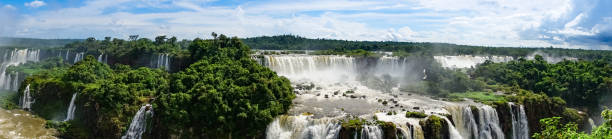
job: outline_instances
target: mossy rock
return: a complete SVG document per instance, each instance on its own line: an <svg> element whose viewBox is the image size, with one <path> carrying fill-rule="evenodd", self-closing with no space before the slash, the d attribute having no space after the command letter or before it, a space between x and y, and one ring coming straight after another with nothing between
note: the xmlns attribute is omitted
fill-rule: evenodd
<svg viewBox="0 0 612 139"><path fill-rule="evenodd" d="M409 118L424 118L428 116L424 113L420 112L406 112L406 117Z"/></svg>
<svg viewBox="0 0 612 139"><path fill-rule="evenodd" d="M448 123L443 119L437 116L433 115L431 116L430 116L425 120L420 121L419 123L421 126L423 130L424 136L429 138L432 139L445 139L449 138Z"/></svg>

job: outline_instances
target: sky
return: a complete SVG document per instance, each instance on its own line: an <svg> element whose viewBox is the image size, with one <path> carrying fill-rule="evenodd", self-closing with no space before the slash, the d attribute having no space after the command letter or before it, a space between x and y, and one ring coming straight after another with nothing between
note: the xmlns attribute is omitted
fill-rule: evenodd
<svg viewBox="0 0 612 139"><path fill-rule="evenodd" d="M291 34L311 38L321 38L351 40L429 42L438 42L471 45L505 47L550 47L612 50L612 0L387 0L259 0L255 1L233 0L0 0L0 36L56 39L61 38L85 38L89 37L102 38L107 36L125 39L130 35L152 38L160 35L175 36L181 39L210 38L211 32L241 37L249 37Z"/></svg>

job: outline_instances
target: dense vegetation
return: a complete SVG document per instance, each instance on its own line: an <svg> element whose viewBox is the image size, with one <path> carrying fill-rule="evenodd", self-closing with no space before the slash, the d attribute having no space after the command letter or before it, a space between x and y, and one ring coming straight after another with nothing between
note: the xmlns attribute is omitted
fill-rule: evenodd
<svg viewBox="0 0 612 139"><path fill-rule="evenodd" d="M467 98L495 106L498 111L508 111L507 101L524 105L528 114L531 132L543 132L535 138L560 137L561 131L570 131L571 137L591 135L574 132L578 127L570 122L582 122L585 116L574 109L568 108L566 103L574 107L595 107L603 96L609 95L612 88L612 51L575 50L544 48L514 48L480 47L438 43L346 41L321 39L308 39L289 35L240 39L213 34L213 39L178 40L174 37L158 36L153 40L131 36L129 40L106 38L100 41L92 38L68 44L58 49L84 53L90 55L108 55L108 65L98 62L94 57L90 56L71 66L61 58L54 58L7 68L7 73L24 73L30 75L22 84L20 92L30 83L34 98L38 98L32 108L33 113L50 120L48 127L59 129L62 138L117 138L124 134L136 111L145 104L152 104L155 113L147 135L162 138L176 137L185 138L261 138L267 125L276 116L287 112L295 95L289 81L251 59L249 47L257 49L298 50L320 50L308 54L321 55L344 55L369 59L379 57L380 53L372 51L394 51L394 55L411 60L415 63L411 70L420 71L426 68L426 78L418 77L420 82L404 86L405 91L425 93L457 100ZM533 60L520 59L504 63L495 63L488 61L471 69L458 70L442 68L430 55L454 55L458 54L526 56L535 52L544 52L553 56L568 56L581 58L586 60L547 63L540 55ZM427 120L421 122L427 136L443 138L447 123L441 118L431 115ZM157 54L169 54L172 59L171 71L146 68ZM77 114L74 120L61 122L73 93L77 93ZM1 105L6 108L14 108L16 95L7 93L0 100ZM364 125L364 120L349 120L342 124L343 128L358 130ZM593 137L610 132L608 123L601 126ZM407 112L406 117L426 118L425 113ZM541 125L534 121L550 117L561 117L542 120ZM284 53L303 53L303 51L289 51ZM564 123L571 123L563 128L557 128ZM499 119L511 119L502 115ZM263 54L277 54L271 51Z"/></svg>
<svg viewBox="0 0 612 139"><path fill-rule="evenodd" d="M161 95L156 103L161 119L162 131L167 130L171 133L180 133L187 137L203 138L210 137L252 137L261 136L261 132L273 119L277 115L283 114L288 110L292 100L295 96L287 78L277 76L272 70L258 64L248 56L249 48L236 38L228 38L222 35L212 40L195 39L189 48L192 53L192 59L201 59L186 69L173 75L170 93Z"/></svg>
<svg viewBox="0 0 612 139"><path fill-rule="evenodd" d="M336 51L336 53L344 53L348 51L356 50L360 49L368 51L387 51L405 53L401 55L459 55L463 54L470 55L492 55L525 56L536 52L540 52L549 54L552 56L565 56L588 59L603 59L608 61L612 61L612 54L608 51L584 50L551 48L523 48L501 47L487 47L460 45L443 43L413 42L370 41L351 41L343 40L321 39L310 39L292 35L282 35L278 36L268 36L248 38L242 40L253 49L274 50L329 50Z"/></svg>
<svg viewBox="0 0 612 139"><path fill-rule="evenodd" d="M70 43L77 41L80 41L80 39L42 39L22 38L21 38L0 37L0 46L3 47L7 47L34 48L43 48L58 47L62 47L67 44Z"/></svg>
<svg viewBox="0 0 612 139"><path fill-rule="evenodd" d="M535 60L530 60L520 59L516 61L512 61L505 63L500 63L486 62L475 69L471 75L472 77L482 79L489 84L501 84L509 86L517 86L523 89L530 90L537 93L544 93L550 96L558 96L567 101L570 106L588 106L593 107L597 106L600 98L608 93L612 90L612 65L604 60L584 61L571 61L567 60L554 64L548 63L540 56L536 56Z"/></svg>
<svg viewBox="0 0 612 139"><path fill-rule="evenodd" d="M541 139L574 139L578 138L583 139L607 139L612 138L612 110L604 110L601 115L604 120L603 124L599 126L594 128L591 132L591 134L587 134L583 132L579 132L578 127L575 123L570 123L563 125L558 121L563 118L559 117L545 118L540 120L541 125L543 126L544 130L539 133L534 134L532 138Z"/></svg>
<svg viewBox="0 0 612 139"><path fill-rule="evenodd" d="M37 100L32 107L32 112L45 118L57 121L61 121L65 116L65 111L73 93L77 93L77 113L75 119L65 122L49 122L48 127L59 129L62 138L118 138L125 133L136 111L145 104L153 104L155 116L152 122L156 128L149 128L157 131L148 130L148 133L156 133L155 137L163 137L178 136L187 138L238 137L260 137L265 127L275 116L286 113L294 97L293 90L286 78L277 76L275 72L258 64L249 57L250 49L237 38L229 38L223 35L218 36L214 35L214 39L207 40L195 39L183 53L192 64L187 68L171 74L163 70L143 67L133 69L129 65L116 64L111 66L98 62L94 57L90 55L70 67L61 64L61 59L52 59L39 65L26 64L22 67L14 67L18 71L25 67L41 69L24 81L20 90L21 93L26 85L30 85L33 98L46 98ZM135 52L143 49L165 51L170 44L160 43L151 46L131 48L112 47L104 49L104 52L126 51ZM110 45L97 45L105 43L89 39L84 42L69 44L68 49L78 45L77 49L95 50ZM138 46L149 44L147 40L139 39L123 43L134 44Z"/></svg>

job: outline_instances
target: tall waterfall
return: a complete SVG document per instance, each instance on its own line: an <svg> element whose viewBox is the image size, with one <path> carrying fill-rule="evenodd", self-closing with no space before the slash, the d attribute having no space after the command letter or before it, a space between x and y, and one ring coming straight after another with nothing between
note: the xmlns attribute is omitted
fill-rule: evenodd
<svg viewBox="0 0 612 139"><path fill-rule="evenodd" d="M478 126L473 114L473 113L470 107L466 106L450 106L446 109L451 113L454 124L461 136L466 139L471 139L478 138Z"/></svg>
<svg viewBox="0 0 612 139"><path fill-rule="evenodd" d="M133 118L128 130L124 136L122 136L122 139L139 139L141 138L143 133L146 132L147 117L149 116L153 116L153 109L151 105L149 104L145 104L147 105L142 106Z"/></svg>
<svg viewBox="0 0 612 139"><path fill-rule="evenodd" d="M473 112L469 106L451 106L447 108L453 117L453 121L461 137L466 138L493 139L504 139L504 134L501 129L498 116L496 110L486 104L477 108L478 112L477 116L473 116Z"/></svg>
<svg viewBox="0 0 612 139"><path fill-rule="evenodd" d="M20 100L21 102L21 108L24 109L28 110L31 109L31 104L33 103L30 93L30 84L28 84L24 90L23 95Z"/></svg>
<svg viewBox="0 0 612 139"><path fill-rule="evenodd" d="M69 60L69 56L70 50L67 50L65 55L64 60L67 61Z"/></svg>
<svg viewBox="0 0 612 139"><path fill-rule="evenodd" d="M337 139L339 136L339 132L341 128L340 122L329 118L317 119L313 119L309 116L302 115L298 116L287 116L283 115L276 118L268 127L266 133L266 138L269 139L333 139Z"/></svg>
<svg viewBox="0 0 612 139"><path fill-rule="evenodd" d="M0 89L7 90L12 90L16 91L19 87L19 80L18 73L7 73L6 70L9 66L15 66L29 62L27 61L38 62L39 60L40 55L40 50L36 49L37 50L25 49L14 49L12 50L2 51L4 54L3 61L1 62L0 69Z"/></svg>
<svg viewBox="0 0 612 139"><path fill-rule="evenodd" d="M515 139L528 139L529 137L529 130L527 118L523 105L515 105L514 103L510 102L509 103L510 111L512 119L512 138Z"/></svg>
<svg viewBox="0 0 612 139"><path fill-rule="evenodd" d="M74 104L74 102L77 96L77 93L74 93L72 97L68 108L67 111L66 117L64 121L66 121L74 119L74 113L76 108Z"/></svg>
<svg viewBox="0 0 612 139"><path fill-rule="evenodd" d="M74 63L76 63L82 60L84 55L84 52L79 52L81 53L77 53L75 56L73 64Z"/></svg>
<svg viewBox="0 0 612 139"><path fill-rule="evenodd" d="M108 55L106 55L102 53L103 54L101 54L97 57L97 61L103 63L107 64L107 61Z"/></svg>
<svg viewBox="0 0 612 139"><path fill-rule="evenodd" d="M461 139L463 138L457 130L453 125L451 121L445 116L439 116L441 117L447 122L449 134L450 139ZM500 139L502 139L501 137Z"/></svg>
<svg viewBox="0 0 612 139"><path fill-rule="evenodd" d="M481 132L480 133L480 138L493 139L493 138L498 139L502 139L504 138L504 134L502 130L501 129L498 116L496 110L491 107L492 106L485 105L481 107L480 108L478 112L479 114L479 127Z"/></svg>
<svg viewBox="0 0 612 139"><path fill-rule="evenodd" d="M156 58L152 58L151 65L154 68L164 68L164 70L169 71L170 69L170 59L169 54L163 53L159 53Z"/></svg>

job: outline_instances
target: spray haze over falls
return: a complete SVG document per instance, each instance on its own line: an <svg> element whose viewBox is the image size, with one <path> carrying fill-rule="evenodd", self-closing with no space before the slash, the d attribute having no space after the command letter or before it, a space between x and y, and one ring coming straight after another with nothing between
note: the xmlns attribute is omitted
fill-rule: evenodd
<svg viewBox="0 0 612 139"><path fill-rule="evenodd" d="M355 116L362 118L391 122L397 127L397 137L406 138L424 138L423 130L419 121L427 118L407 118L402 114L408 111L424 112L428 115L437 115L449 123L447 136L451 138L506 138L496 109L486 105L470 102L449 102L437 100L411 93L402 91L426 77L426 71L418 59L403 58L391 56L384 56L376 58L363 58L333 55L312 55L291 54L287 55L265 55L256 60L275 71L280 75L289 78L296 89L298 96L294 101L294 106L289 112L289 116L281 116L268 126L267 133L267 138L337 138L341 136L339 124L348 117ZM454 68L463 68L475 65L486 60L493 60L497 62L512 60L512 57L436 56L435 60L445 67ZM512 114L510 137L517 139L528 138L527 118L521 105L507 104L514 109L507 112ZM380 127L372 125L364 125L363 130L352 133L354 137L369 138L382 138L384 133ZM386 112L397 112L397 115L387 115ZM452 120L442 115L451 114ZM390 103L381 105L381 101ZM473 106L476 107L472 113Z"/></svg>

